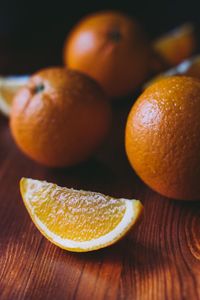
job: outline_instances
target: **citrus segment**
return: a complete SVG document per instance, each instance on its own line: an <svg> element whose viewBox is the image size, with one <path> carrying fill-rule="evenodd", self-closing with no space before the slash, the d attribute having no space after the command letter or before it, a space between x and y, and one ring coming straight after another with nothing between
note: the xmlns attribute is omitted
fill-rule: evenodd
<svg viewBox="0 0 200 300"><path fill-rule="evenodd" d="M17 77L0 77L0 110L4 115L9 116L10 112L11 105L15 94L18 90L21 87L25 85L28 79L28 76L19 76Z"/></svg>
<svg viewBox="0 0 200 300"><path fill-rule="evenodd" d="M192 54L196 49L196 42L195 29L193 25L189 23L186 23L172 31L162 36L155 41L153 45L155 50L172 66L174 66L178 64L185 59L191 56Z"/></svg>
<svg viewBox="0 0 200 300"><path fill-rule="evenodd" d="M89 251L105 247L112 244L124 236L136 221L142 212L142 204L137 200L117 199L98 193L86 191L63 188L51 183L30 179L22 178L20 184L21 193L26 207L34 223L45 237L58 246L65 249L78 252Z"/></svg>
<svg viewBox="0 0 200 300"><path fill-rule="evenodd" d="M156 82L165 78L166 77L178 75L184 75L193 77L200 78L200 55L197 55L185 60L176 66L168 70L157 75L152 78L147 82L143 85L143 89L145 89L149 86Z"/></svg>

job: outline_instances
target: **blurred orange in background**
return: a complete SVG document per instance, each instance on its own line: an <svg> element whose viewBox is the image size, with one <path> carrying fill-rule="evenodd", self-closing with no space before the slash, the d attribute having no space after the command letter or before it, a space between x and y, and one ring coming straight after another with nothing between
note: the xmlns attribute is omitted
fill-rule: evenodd
<svg viewBox="0 0 200 300"><path fill-rule="evenodd" d="M126 95L133 92L145 79L149 73L151 57L152 53L151 48L143 31L139 24L133 19L119 12L111 11L94 14L87 16L74 27L67 38L64 49L64 61L67 67L77 70L79 70L97 80L101 85L110 97L115 98Z"/></svg>
<svg viewBox="0 0 200 300"><path fill-rule="evenodd" d="M185 59L189 57L195 52L197 45L197 43L195 33L195 29L193 25L189 23L187 23L160 37L153 43L153 46L155 50L166 62L170 66L174 66L178 64Z"/></svg>

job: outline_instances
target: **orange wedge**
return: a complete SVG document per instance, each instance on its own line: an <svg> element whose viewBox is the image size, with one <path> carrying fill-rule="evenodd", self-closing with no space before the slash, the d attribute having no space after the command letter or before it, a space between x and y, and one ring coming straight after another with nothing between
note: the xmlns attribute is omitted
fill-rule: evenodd
<svg viewBox="0 0 200 300"><path fill-rule="evenodd" d="M143 85L143 89L145 89L149 86L158 81L170 76L182 75L199 78L200 80L200 55L196 55L184 61L178 65L168 70L157 75L152 78L147 82Z"/></svg>
<svg viewBox="0 0 200 300"><path fill-rule="evenodd" d="M42 234L50 241L61 248L71 251L78 252L85 252L95 250L109 246L121 239L134 225L139 218L143 209L141 202L137 200L117 199L98 193L80 190L69 189L64 187L60 187L55 184L49 183L32 179L22 178L20 182L20 188L23 200L32 220Z"/></svg>
<svg viewBox="0 0 200 300"><path fill-rule="evenodd" d="M193 54L196 49L196 42L195 29L193 25L189 23L186 23L181 26L170 32L160 37L153 43L153 47L158 54L162 57L172 66L174 66L178 64L185 59L189 57Z"/></svg>
<svg viewBox="0 0 200 300"><path fill-rule="evenodd" d="M18 90L21 87L25 85L28 79L28 76L14 76L12 77L0 77L0 110L5 116L9 116L10 112L10 109L12 104L13 98L15 94Z"/></svg>

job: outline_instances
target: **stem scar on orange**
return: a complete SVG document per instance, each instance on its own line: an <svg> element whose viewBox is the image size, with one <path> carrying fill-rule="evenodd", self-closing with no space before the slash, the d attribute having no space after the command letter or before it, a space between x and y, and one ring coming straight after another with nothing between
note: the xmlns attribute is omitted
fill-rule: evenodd
<svg viewBox="0 0 200 300"><path fill-rule="evenodd" d="M63 56L65 64L70 68L79 70L87 74L98 81L110 97L119 97L133 92L145 79L150 69L150 58L151 54L150 45L147 40L143 31L137 22L129 17L121 13L112 11L102 12L87 16L76 25L67 38L65 43Z"/></svg>
<svg viewBox="0 0 200 300"><path fill-rule="evenodd" d="M180 76L176 76L158 81L145 90L133 106L128 117L125 135L125 142L126 152L131 165L136 172L146 184L159 193L170 198L185 200L193 200L200 199L200 80L190 77Z"/></svg>
<svg viewBox="0 0 200 300"><path fill-rule="evenodd" d="M23 152L36 161L42 164L53 167L71 166L83 161L93 154L96 149L101 144L108 132L111 121L111 108L103 91L97 83L85 75L78 72L61 68L49 68L41 71L31 77L26 86L19 90L14 100L11 112L10 125L13 136L17 144Z"/></svg>

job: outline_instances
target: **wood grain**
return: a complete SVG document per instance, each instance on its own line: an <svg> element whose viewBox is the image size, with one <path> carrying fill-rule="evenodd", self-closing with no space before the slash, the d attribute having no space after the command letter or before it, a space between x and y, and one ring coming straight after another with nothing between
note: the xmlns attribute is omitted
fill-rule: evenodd
<svg viewBox="0 0 200 300"><path fill-rule="evenodd" d="M130 168L126 159L123 148L123 126L118 126L118 132L112 134L105 147L99 153L97 157L76 168L56 170L48 169L36 164L21 154L12 141L7 121L1 117L0 122L0 222L0 299L81 299L140 299L144 300L165 299L200 299L200 203L184 203L165 199L152 191L142 184ZM140 226L131 232L126 239L112 247L92 253L80 254L75 254L61 250L48 242L37 230L30 220L22 203L19 193L18 181L22 176L26 176L53 181L65 186L95 190L117 196L134 197L142 200L145 206L145 214ZM115 106L114 122L113 129L117 124L123 124L127 114L129 104Z"/></svg>
<svg viewBox="0 0 200 300"><path fill-rule="evenodd" d="M64 169L47 169L29 160L16 147L11 137L7 120L0 116L0 300L29 299L46 300L51 299L110 300L162 300L166 299L175 300L200 300L200 202L184 202L168 200L152 191L139 180L130 167L125 156L123 142L125 121L132 101L124 101L123 103L114 105L113 130L105 144L96 156L85 163L74 168ZM91 253L79 254L67 252L58 248L43 238L31 221L23 205L19 192L19 179L23 176L48 180L64 186L93 190L119 197L138 198L143 202L145 209L144 217L140 225L127 236L124 240L109 248Z"/></svg>

